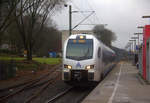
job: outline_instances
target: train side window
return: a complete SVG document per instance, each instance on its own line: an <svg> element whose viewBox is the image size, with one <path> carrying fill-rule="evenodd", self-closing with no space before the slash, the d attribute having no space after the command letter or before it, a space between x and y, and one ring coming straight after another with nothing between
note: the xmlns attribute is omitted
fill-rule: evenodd
<svg viewBox="0 0 150 103"><path fill-rule="evenodd" d="M98 58L102 57L101 56L101 48L99 46L98 53Z"/></svg>

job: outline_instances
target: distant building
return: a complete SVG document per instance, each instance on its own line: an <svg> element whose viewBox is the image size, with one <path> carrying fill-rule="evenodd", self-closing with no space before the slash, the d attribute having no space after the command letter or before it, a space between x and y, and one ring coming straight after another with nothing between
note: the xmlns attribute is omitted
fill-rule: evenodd
<svg viewBox="0 0 150 103"><path fill-rule="evenodd" d="M2 44L0 47L0 49L10 49L10 46L7 44Z"/></svg>

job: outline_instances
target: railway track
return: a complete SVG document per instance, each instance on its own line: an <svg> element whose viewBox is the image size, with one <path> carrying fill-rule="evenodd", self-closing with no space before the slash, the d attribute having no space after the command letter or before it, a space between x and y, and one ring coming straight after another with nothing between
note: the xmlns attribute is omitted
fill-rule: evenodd
<svg viewBox="0 0 150 103"><path fill-rule="evenodd" d="M44 103L68 103L66 102L73 103L79 103L93 90L93 86L92 88L87 88L89 89L85 88L72 87L68 87L68 88L60 92L51 98L50 98L45 102L41 102ZM69 98L73 99L68 101Z"/></svg>
<svg viewBox="0 0 150 103"><path fill-rule="evenodd" d="M54 73L61 65L62 64L55 66L51 72L47 73L41 77L33 80L30 80L23 84L24 85L20 84L9 88L8 89L12 88L10 89L15 89L19 87L21 87L15 91L11 93L9 93L6 95L1 96L0 98L0 102L6 101L7 99L16 95L22 92L22 91L30 89L38 86L43 86L36 92L38 93L33 96L30 96L33 98L28 99L26 103L30 102L32 100L36 97L38 97L36 96L42 92L40 91L42 91L49 85L57 78L57 75L53 78L48 79L42 82L42 80L43 80L47 77L49 76L47 75Z"/></svg>
<svg viewBox="0 0 150 103"><path fill-rule="evenodd" d="M65 90L59 93L55 96L51 98L47 101L44 103L50 103L54 101L55 101L63 96L74 88L75 87L72 87L68 88Z"/></svg>
<svg viewBox="0 0 150 103"><path fill-rule="evenodd" d="M61 64L58 65L53 67L53 70L45 74L38 78L34 79L30 79L25 82L19 84L9 87L2 89L0 89L0 92L7 91L7 90L16 88L24 85L28 84L37 80L40 80L44 78L49 75L49 74L53 72L57 69L59 69L57 68L61 66Z"/></svg>
<svg viewBox="0 0 150 103"><path fill-rule="evenodd" d="M50 79L49 80L46 84L42 85L41 89L40 87L39 89L40 90L37 90L32 96L28 96L30 97L24 101L26 102L23 103L30 103L32 101L42 93L49 85L54 83L58 78L60 75L61 74L56 74L55 77L54 77Z"/></svg>

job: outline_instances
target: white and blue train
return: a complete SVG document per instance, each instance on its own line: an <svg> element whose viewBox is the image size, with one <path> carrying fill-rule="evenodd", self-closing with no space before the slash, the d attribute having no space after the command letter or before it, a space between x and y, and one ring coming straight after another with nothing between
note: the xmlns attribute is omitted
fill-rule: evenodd
<svg viewBox="0 0 150 103"><path fill-rule="evenodd" d="M72 84L70 85L82 84L82 83L86 85L88 83L99 82L103 77L106 72L109 71L110 68L113 64L114 66L115 52L108 47L106 46L94 36L93 35L85 34L75 34L77 35L72 35L66 40L64 44L63 59L62 79L64 81L67 83Z"/></svg>

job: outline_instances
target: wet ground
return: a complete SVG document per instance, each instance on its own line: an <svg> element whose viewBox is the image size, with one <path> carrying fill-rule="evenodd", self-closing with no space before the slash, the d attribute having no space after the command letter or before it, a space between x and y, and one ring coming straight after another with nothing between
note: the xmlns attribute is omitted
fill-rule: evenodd
<svg viewBox="0 0 150 103"><path fill-rule="evenodd" d="M150 97L149 99L150 93L150 85L143 83L143 81L139 75L138 74L138 69L129 62L120 62L116 67L116 68L112 70L112 71L89 95L84 99L82 103L150 103Z"/></svg>

